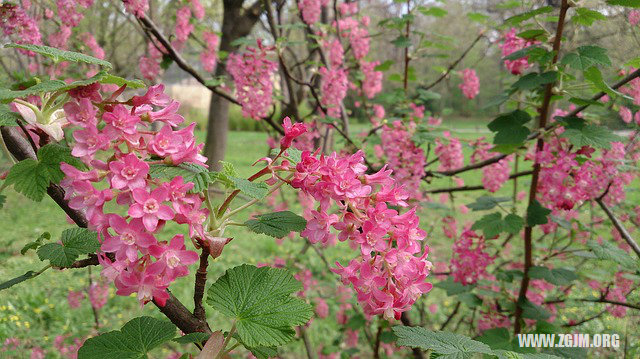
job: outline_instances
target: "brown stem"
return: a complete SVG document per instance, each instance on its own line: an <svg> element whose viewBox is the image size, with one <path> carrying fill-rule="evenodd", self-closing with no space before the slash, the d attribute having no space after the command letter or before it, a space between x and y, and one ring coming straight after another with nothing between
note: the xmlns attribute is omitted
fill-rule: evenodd
<svg viewBox="0 0 640 359"><path fill-rule="evenodd" d="M379 325L377 330L373 347L373 355L374 359L378 359L380 358L380 354L379 352L380 348L381 336L383 328L382 325Z"/></svg>
<svg viewBox="0 0 640 359"><path fill-rule="evenodd" d="M205 287L207 279L207 271L209 251L203 248L200 257L199 267L195 274L194 295L194 309L193 314L199 319L206 322L206 313L204 308L202 302L204 295Z"/></svg>
<svg viewBox="0 0 640 359"><path fill-rule="evenodd" d="M99 331L100 325L100 323L98 309L92 304L94 303L90 301L95 324L95 329ZM93 284L91 266L88 266L87 269L88 278L89 286L88 295L90 295L90 290Z"/></svg>
<svg viewBox="0 0 640 359"><path fill-rule="evenodd" d="M305 349L307 355L307 359L315 359L316 357L315 352L305 329L303 326L299 326L300 335L302 339Z"/></svg>
<svg viewBox="0 0 640 359"><path fill-rule="evenodd" d="M520 286L517 305L516 306L514 320L514 334L520 334L522 327L522 317L523 311L522 304L526 297L530 280L529 271L532 265L532 225L526 224L524 231L524 271ZM553 45L554 56L552 60L552 65L556 63L558 58L566 14L569 7L568 0L562 0L555 37ZM549 114L552 95L552 90L555 85L555 82L546 85L542 104L539 110L539 120L538 129L544 129L547 125ZM540 170L540 164L536 161L533 167L532 180L529 194L528 209L532 204L536 200L538 181ZM539 137L536 146L536 153L543 151L544 142L543 138Z"/></svg>
<svg viewBox="0 0 640 359"><path fill-rule="evenodd" d="M410 61L409 52L409 46L406 46L404 50L404 69L403 88L406 96L408 90L408 83L409 65ZM411 22L409 16L407 16L407 20L405 34L408 42L410 38L410 26ZM407 3L407 15L411 15L411 0L407 0L406 5Z"/></svg>
<svg viewBox="0 0 640 359"><path fill-rule="evenodd" d="M461 302L458 302L451 313L450 314L447 318L445 322L441 325L440 329L441 331L445 329L457 313L461 305Z"/></svg>
<svg viewBox="0 0 640 359"><path fill-rule="evenodd" d="M603 201L602 197L595 200L607 215L612 222L614 226L618 231L622 237L632 249L639 258L640 256L640 247L632 237L625 227Z"/></svg>
<svg viewBox="0 0 640 359"><path fill-rule="evenodd" d="M447 193L465 191L483 190L484 186L480 185L474 186L469 186L465 185L465 186L445 188L435 189L425 191L428 193ZM513 174L509 176L509 179L515 179L519 177L530 175L532 174L532 171L524 171L518 172Z"/></svg>

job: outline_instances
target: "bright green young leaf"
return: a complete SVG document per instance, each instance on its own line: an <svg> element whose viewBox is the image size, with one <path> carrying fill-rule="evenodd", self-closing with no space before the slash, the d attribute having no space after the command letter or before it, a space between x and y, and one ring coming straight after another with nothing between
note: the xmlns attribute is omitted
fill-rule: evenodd
<svg viewBox="0 0 640 359"><path fill-rule="evenodd" d="M443 17L447 15L448 13L446 10L439 7L432 6L430 7L421 6L417 8L419 12L426 16Z"/></svg>
<svg viewBox="0 0 640 359"><path fill-rule="evenodd" d="M378 65L373 69L376 71L381 71L383 72L388 71L395 62L392 60L387 60L382 63Z"/></svg>
<svg viewBox="0 0 640 359"><path fill-rule="evenodd" d="M543 279L548 282L555 285L564 286L569 284L578 278L574 271L564 268L560 268L550 269L546 267L540 266L534 266L529 269L529 274L531 278L539 279Z"/></svg>
<svg viewBox="0 0 640 359"><path fill-rule="evenodd" d="M445 290L448 296L458 295L459 294L468 292L475 288L476 284L468 285L463 285L462 283L456 282L449 275L445 280L435 283L434 286Z"/></svg>
<svg viewBox="0 0 640 359"><path fill-rule="evenodd" d="M2 88L0 88L0 102L10 102L17 98L23 98L27 97L31 95L38 95L40 94L54 92L68 88L68 84L63 81L59 80L47 80L42 82L41 82L22 90L13 90Z"/></svg>
<svg viewBox="0 0 640 359"><path fill-rule="evenodd" d="M501 115L488 124L488 128L493 132L496 132L494 139L494 144L507 144L520 145L525 141L530 132L528 128L523 126L531 120L531 116L527 112L520 110L514 110L516 111Z"/></svg>
<svg viewBox="0 0 640 359"><path fill-rule="evenodd" d="M112 84L116 85L120 87L127 84L127 88L132 89L137 89L146 87L144 83L140 80L134 79L135 80L130 80L114 75L110 74L106 74L99 82L102 84Z"/></svg>
<svg viewBox="0 0 640 359"><path fill-rule="evenodd" d="M28 243L24 245L20 252L22 254L20 255L24 255L30 250L35 250L41 246L45 240L47 240L51 239L51 236L49 232L44 232L34 241Z"/></svg>
<svg viewBox="0 0 640 359"><path fill-rule="evenodd" d="M577 52L570 53L564 56L561 62L575 69L584 71L593 66L611 66L611 61L607 54L607 50L601 47L592 45L578 47Z"/></svg>
<svg viewBox="0 0 640 359"><path fill-rule="evenodd" d="M56 64L63 61L80 62L90 64L103 66L107 68L112 68L112 64L107 61L80 53L67 51L43 45L21 44L12 43L4 46L8 48L18 48L34 52L52 59Z"/></svg>
<svg viewBox="0 0 640 359"><path fill-rule="evenodd" d="M519 50L514 52L504 57L503 60L516 60L521 58L528 57L529 62L539 62L543 63L548 61L551 57L552 53L543 48L538 45L532 45Z"/></svg>
<svg viewBox="0 0 640 359"><path fill-rule="evenodd" d="M305 229L307 223L304 218L290 211L280 211L256 216L254 219L247 220L245 223L249 229L256 233L265 234L276 238L280 238L284 237L293 231L295 232L299 232Z"/></svg>
<svg viewBox="0 0 640 359"><path fill-rule="evenodd" d="M241 339L242 343L250 347L267 346L279 346L291 341L295 335L294 326L305 324L312 317L312 309L310 305L298 298L290 295L302 289L302 285L287 270L268 267L259 268L245 264L228 270L208 289L207 303L222 314L232 318L235 322L238 334Z"/></svg>
<svg viewBox="0 0 640 359"><path fill-rule="evenodd" d="M184 182L187 183L189 182L194 183L194 187L190 191L190 193L199 193L205 190L209 184L213 183L216 179L215 173L208 171L205 167L191 163L182 163L176 166L172 166L163 164L151 164L150 166L149 173L152 178L157 178L172 179L178 176L182 176Z"/></svg>
<svg viewBox="0 0 640 359"><path fill-rule="evenodd" d="M37 250L38 257L42 260L49 260L51 264L56 267L68 267L82 254L87 254L94 253L99 249L100 245L97 238L97 233L84 228L79 228L75 228L67 229L62 232L61 239L62 244L56 243L49 243L42 246Z"/></svg>
<svg viewBox="0 0 640 359"><path fill-rule="evenodd" d="M533 200L533 202L529 206L527 210L526 222L528 226L532 227L536 225L541 225L545 224L549 221L547 217L552 211L542 206L537 200Z"/></svg>
<svg viewBox="0 0 640 359"><path fill-rule="evenodd" d="M468 13L467 16L471 21L482 24L486 22L489 18L489 16L481 13L473 12L472 13Z"/></svg>
<svg viewBox="0 0 640 359"><path fill-rule="evenodd" d="M148 358L148 352L173 338L176 332L176 327L171 322L156 319L148 316L144 316L133 319L125 324L120 331L111 331L86 340L78 352L78 359L143 359Z"/></svg>
<svg viewBox="0 0 640 359"><path fill-rule="evenodd" d="M596 66L592 66L583 72L585 79L592 83L595 88L613 97L616 96L620 96L624 97L622 94L616 91L609 86L603 79L601 71Z"/></svg>
<svg viewBox="0 0 640 359"><path fill-rule="evenodd" d="M530 73L519 78L512 86L512 88L525 91L532 90L539 88L543 85L555 82L557 78L557 72L551 71L540 74L536 73Z"/></svg>
<svg viewBox="0 0 640 359"><path fill-rule="evenodd" d="M529 29L531 30L526 30L517 34L518 37L529 40L537 40L542 41L546 39L547 37L547 33L545 30L539 29Z"/></svg>
<svg viewBox="0 0 640 359"><path fill-rule="evenodd" d="M394 333L398 338L396 345L417 348L425 350L432 350L434 353L439 354L438 358L469 358L476 354L485 354L492 355L492 350L488 345L459 334L446 332L434 332L421 327L394 326L392 329Z"/></svg>
<svg viewBox="0 0 640 359"><path fill-rule="evenodd" d="M488 210L496 207L499 203L503 202L507 202L512 199L509 197L497 197L485 196L481 196L476 198L475 202L465 205L474 211Z"/></svg>
<svg viewBox="0 0 640 359"><path fill-rule="evenodd" d="M597 11L586 8L576 8L576 14L570 20L575 23L586 26L591 26L595 21L602 20L606 20L606 16L601 13Z"/></svg>
<svg viewBox="0 0 640 359"><path fill-rule="evenodd" d="M84 164L77 158L71 155L71 148L54 143L51 143L44 146L39 149L37 155L39 162L39 166L45 168L49 175L51 182L58 184L65 176L60 168L60 164L63 162L80 169L84 169Z"/></svg>
<svg viewBox="0 0 640 359"><path fill-rule="evenodd" d="M233 183L235 188L239 190L246 195L254 199L263 199L267 195L269 191L269 187L263 182L256 183L248 180L244 178L229 176L228 179Z"/></svg>

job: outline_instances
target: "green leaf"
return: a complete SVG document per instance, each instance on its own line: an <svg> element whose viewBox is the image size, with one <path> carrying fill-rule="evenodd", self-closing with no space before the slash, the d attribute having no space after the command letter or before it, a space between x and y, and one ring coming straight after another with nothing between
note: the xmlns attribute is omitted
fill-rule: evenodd
<svg viewBox="0 0 640 359"><path fill-rule="evenodd" d="M570 20L575 23L586 26L591 26L595 21L602 20L606 20L606 16L597 11L585 8L576 8L576 14Z"/></svg>
<svg viewBox="0 0 640 359"><path fill-rule="evenodd" d="M86 340L78 352L78 359L139 359L148 358L147 353L153 349L170 340L175 336L176 328L172 323L146 316L133 319L125 324L120 331L112 331Z"/></svg>
<svg viewBox="0 0 640 359"><path fill-rule="evenodd" d="M52 47L42 45L22 44L17 44L13 43L5 45L6 48L18 48L34 52L52 59L56 64L63 61L80 62L103 66L108 68L112 68L112 64L107 61L80 53L62 50Z"/></svg>
<svg viewBox="0 0 640 359"><path fill-rule="evenodd" d="M583 119L577 118L563 118L562 120L566 123L565 130L560 136L568 139L570 143L579 148L585 146L596 148L610 149L612 142L620 142L625 140L623 138L615 134L609 129L605 127L586 123Z"/></svg>
<svg viewBox="0 0 640 359"><path fill-rule="evenodd" d="M0 209L2 209L6 200L6 196L1 194L0 195Z"/></svg>
<svg viewBox="0 0 640 359"><path fill-rule="evenodd" d="M608 5L616 5L635 8L640 8L640 0L607 0Z"/></svg>
<svg viewBox="0 0 640 359"><path fill-rule="evenodd" d="M513 16L505 20L504 24L508 26L512 26L517 25L522 22L532 18L538 15L549 13L553 11L553 6L545 6L537 9Z"/></svg>
<svg viewBox="0 0 640 359"><path fill-rule="evenodd" d="M388 71L395 62L396 61L391 60L387 60L382 63L374 67L374 70L377 71L381 71L383 72Z"/></svg>
<svg viewBox="0 0 640 359"><path fill-rule="evenodd" d="M0 126L17 126L17 121L21 119L21 117L18 113L11 111L9 107L5 104L0 104Z"/></svg>
<svg viewBox="0 0 640 359"><path fill-rule="evenodd" d="M611 66L611 61L607 54L607 50L601 47L592 45L578 47L577 52L570 53L564 56L561 62L575 69L584 71L593 66Z"/></svg>
<svg viewBox="0 0 640 359"><path fill-rule="evenodd" d="M191 163L182 163L176 166L172 166L163 164L151 164L150 166L149 173L152 178L157 178L172 179L178 176L182 176L183 180L186 184L188 182L194 183L194 187L188 192L193 193L199 193L205 190L209 184L214 182L216 179L215 173L208 171L205 167Z"/></svg>
<svg viewBox="0 0 640 359"><path fill-rule="evenodd" d="M233 183L235 188L241 191L241 192L254 199L262 199L269 193L269 188L266 184L262 182L258 183L250 181L244 178L229 176L228 179Z"/></svg>
<svg viewBox="0 0 640 359"><path fill-rule="evenodd" d="M24 245L20 252L22 254L20 255L24 255L30 250L35 250L40 247L43 243L44 240L48 240L52 237L51 236L49 232L44 232L34 241L28 243Z"/></svg>
<svg viewBox="0 0 640 359"><path fill-rule="evenodd" d="M69 85L63 81L59 80L48 80L36 84L25 89L21 90L12 90L8 89L0 88L0 102L9 102L17 98L25 98L32 95L36 95L53 92L66 89Z"/></svg>
<svg viewBox="0 0 640 359"><path fill-rule="evenodd" d="M529 299L524 298L523 300L519 300L518 305L523 309L522 316L524 318L539 320L544 320L548 319L551 315L547 310L535 304L528 300Z"/></svg>
<svg viewBox="0 0 640 359"><path fill-rule="evenodd" d="M524 225L524 220L520 217L514 214L510 214L503 218L499 211L491 214L483 216L482 218L475 222L471 228L473 230L482 230L485 238L493 238L503 232L509 232L507 233L517 234Z"/></svg>
<svg viewBox="0 0 640 359"><path fill-rule="evenodd" d="M492 328L494 329L485 330L476 340L486 344L492 349L500 349L511 350L512 346L511 342L512 336L507 328Z"/></svg>
<svg viewBox="0 0 640 359"><path fill-rule="evenodd" d="M79 169L84 169L85 167L83 163L77 158L71 155L71 148L54 143L50 143L42 147L38 151L37 156L39 160L39 166L45 168L49 175L50 181L57 184L65 177L65 175L60 168L60 164L63 162L73 166Z"/></svg>
<svg viewBox="0 0 640 359"><path fill-rule="evenodd" d="M469 358L476 354L492 354L492 351L488 345L459 334L446 332L435 332L419 327L394 326L392 329L394 333L398 338L397 345L423 349L424 350L432 350L434 353L439 354L438 358Z"/></svg>
<svg viewBox="0 0 640 359"><path fill-rule="evenodd" d="M583 72L585 79L592 83L595 87L597 89L613 97L618 96L626 97L609 86L603 79L601 71L594 65Z"/></svg>
<svg viewBox="0 0 640 359"><path fill-rule="evenodd" d="M520 110L514 110L516 111L501 115L488 124L488 127L491 131L496 132L493 143L502 145L506 144L519 145L525 141L530 132L528 128L523 126L531 120L531 116L527 112Z"/></svg>
<svg viewBox="0 0 640 359"><path fill-rule="evenodd" d="M20 276L16 277L4 282L0 283L0 290L8 289L9 288L15 285L30 279L36 276L38 272L31 271L27 271L26 273Z"/></svg>
<svg viewBox="0 0 640 359"><path fill-rule="evenodd" d="M485 196L481 196L476 198L475 202L465 205L474 211L488 210L496 207L499 203L503 202L507 202L512 199L509 197L497 197Z"/></svg>
<svg viewBox="0 0 640 359"><path fill-rule="evenodd" d="M419 6L418 9L419 12L426 16L443 17L447 15L448 13L446 10L439 7L431 6L432 7Z"/></svg>
<svg viewBox="0 0 640 359"><path fill-rule="evenodd" d="M597 258L601 260L607 260L615 262L621 265L626 268L631 269L637 270L637 264L635 260L628 255L625 251L611 243L603 240L601 244L594 240L588 240L586 244L589 249L591 249Z"/></svg>
<svg viewBox="0 0 640 359"><path fill-rule="evenodd" d="M538 201L534 199L528 207L527 212L526 221L528 226L532 227L536 225L541 225L545 224L549 221L547 217L552 211L542 206Z"/></svg>
<svg viewBox="0 0 640 359"><path fill-rule="evenodd" d="M547 37L547 33L545 30L539 29L529 29L531 30L526 30L517 34L518 37L529 40L538 40L542 41L546 39Z"/></svg>
<svg viewBox="0 0 640 359"><path fill-rule="evenodd" d="M31 159L25 159L12 166L6 178L5 183L7 185L13 184L16 191L24 195L31 200L38 202L43 199L50 182L49 174L46 168L39 165L38 161Z"/></svg>
<svg viewBox="0 0 640 359"><path fill-rule="evenodd" d="M126 85L128 89L133 89L146 88L145 84L141 80L133 79L135 80L130 80L114 75L110 74L106 74L99 82L102 84L112 84L116 85L120 87Z"/></svg>
<svg viewBox="0 0 640 359"><path fill-rule="evenodd" d="M411 46L412 45L411 41L408 37L401 35L392 41L391 42L393 45L399 48L406 48Z"/></svg>
<svg viewBox="0 0 640 359"><path fill-rule="evenodd" d="M550 53L549 51L537 45L532 45L519 50L514 52L504 57L503 56L503 60L517 60L521 58L528 57L532 60L532 58L538 59L543 57Z"/></svg>
<svg viewBox="0 0 640 359"><path fill-rule="evenodd" d="M475 284L471 285L464 285L458 282L455 282L452 277L447 277L446 280L435 283L434 286L445 290L448 296L451 296L471 291L476 286Z"/></svg>
<svg viewBox="0 0 640 359"><path fill-rule="evenodd" d="M266 234L272 237L279 238L285 237L287 235L292 231L299 232L305 229L306 225L306 220L302 217L290 211L280 211L256 216L254 219L247 220L245 223L249 229L256 233Z"/></svg>
<svg viewBox="0 0 640 359"><path fill-rule="evenodd" d="M574 271L564 268L549 269L549 268L541 266L534 266L529 269L529 274L531 278L539 279L543 279L548 282L552 284L560 286L564 286L569 284L578 278Z"/></svg>
<svg viewBox="0 0 640 359"><path fill-rule="evenodd" d="M51 243L41 246L37 251L38 257L42 260L49 260L51 264L56 267L67 267L73 264L79 255L94 253L100 248L100 244L97 238L97 233L84 228L71 228L63 231L61 237L62 244L56 243Z"/></svg>
<svg viewBox="0 0 640 359"><path fill-rule="evenodd" d="M210 334L205 333L201 332L194 332L182 336L177 338L174 338L173 341L182 344L197 343L201 343L209 339L210 335Z"/></svg>
<svg viewBox="0 0 640 359"><path fill-rule="evenodd" d="M208 289L207 303L222 314L231 318L235 321L238 334L244 344L249 347L282 345L292 340L295 335L294 326L305 324L312 316L312 307L300 299L289 295L302 289L302 285L287 270L268 267L259 268L245 264L228 270Z"/></svg>
<svg viewBox="0 0 640 359"><path fill-rule="evenodd" d="M520 90L533 90L542 86L543 85L555 82L557 78L557 72L551 71L540 74L536 73L530 73L519 78L512 86L512 88Z"/></svg>
<svg viewBox="0 0 640 359"><path fill-rule="evenodd" d="M482 24L487 22L487 21L489 18L489 16L481 13L473 12L472 13L468 13L467 16L471 21Z"/></svg>

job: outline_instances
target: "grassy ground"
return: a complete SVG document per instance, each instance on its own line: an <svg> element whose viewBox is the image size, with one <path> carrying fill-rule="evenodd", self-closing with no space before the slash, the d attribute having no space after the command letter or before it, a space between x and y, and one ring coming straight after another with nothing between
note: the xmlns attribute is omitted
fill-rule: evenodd
<svg viewBox="0 0 640 359"><path fill-rule="evenodd" d="M22 339L26 348L38 345L51 350L55 336L69 334L70 338L83 337L95 333L92 310L87 300L79 309L70 309L66 299L69 290L80 290L88 285L88 277L98 278L98 268L94 268L92 273L87 269L57 273L50 269L36 278L6 290L0 291L0 338L15 337ZM43 266L33 251L20 256L20 250L24 244L35 239L44 231L50 232L53 238L58 238L62 230L73 226L66 222L64 213L48 197L40 203L34 203L8 189L6 203L0 213L0 281L15 277L29 270L37 270ZM226 234L235 239L225 248L223 255L210 265L210 278L218 278L226 269L241 263L272 262L275 257L288 258L299 252L304 245L300 239L288 239L280 246L270 237L250 233L240 227L231 227ZM254 172L250 165L258 158L267 153L266 135L254 132L231 132L226 159L235 165L241 175L248 176ZM135 299L116 296L112 287L109 302L99 313L100 332L116 329L133 317L143 315L161 317L155 307L150 305L140 308ZM421 210L421 227L429 232L430 257L435 261L448 261L451 244L441 234L441 216L448 211L447 207L429 206ZM468 140L485 135L487 119L450 119L445 125L456 129L454 135ZM419 305L437 304L441 310L425 319L427 323L442 323L456 303L441 290L435 289ZM340 335L332 321L315 319L308 333L314 346L328 345ZM193 275L175 281L171 291L188 306L192 306ZM343 244L325 251L329 264L339 260L344 263L351 255ZM309 250L305 264L315 273L326 272L326 268L316 254ZM603 326L600 330L612 329L623 333L626 322L608 318L598 324ZM472 203L483 191L455 194L455 205ZM227 329L229 323L209 309L208 314L212 327ZM291 353L285 357L296 358L302 356L302 344L295 341L284 350ZM436 188L456 186L451 179L436 179L425 187ZM481 184L478 173L466 172L460 177L469 185ZM569 308L561 319L565 320L577 312L584 314L594 312L589 308ZM462 223L471 223L483 214L472 212L458 219ZM495 195L510 196L513 192L513 184L510 182ZM185 233L185 227L167 226L165 233ZM161 357L172 352L172 346L165 346L154 357ZM10 357L28 358L28 351L12 353ZM529 178L519 180L519 189L528 188ZM520 213L524 212L524 203L515 203ZM471 151L466 145L464 151L467 162ZM354 126L353 133L361 130L360 126ZM252 210L246 210L243 216L248 217ZM331 317L338 308L331 307ZM254 210L270 210L264 206ZM53 352L46 357L57 358ZM176 345L174 349L184 350Z"/></svg>

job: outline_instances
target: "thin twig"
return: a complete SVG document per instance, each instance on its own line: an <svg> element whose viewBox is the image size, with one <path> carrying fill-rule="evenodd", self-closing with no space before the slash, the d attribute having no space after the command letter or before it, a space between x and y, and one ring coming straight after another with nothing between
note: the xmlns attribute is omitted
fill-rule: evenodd
<svg viewBox="0 0 640 359"><path fill-rule="evenodd" d="M479 35L476 38L467 48L460 56L457 60L450 64L446 71L437 79L433 82L425 87L424 89L427 90L431 89L447 77L452 70L458 65L476 44L480 39L484 37L484 31L481 31Z"/></svg>

